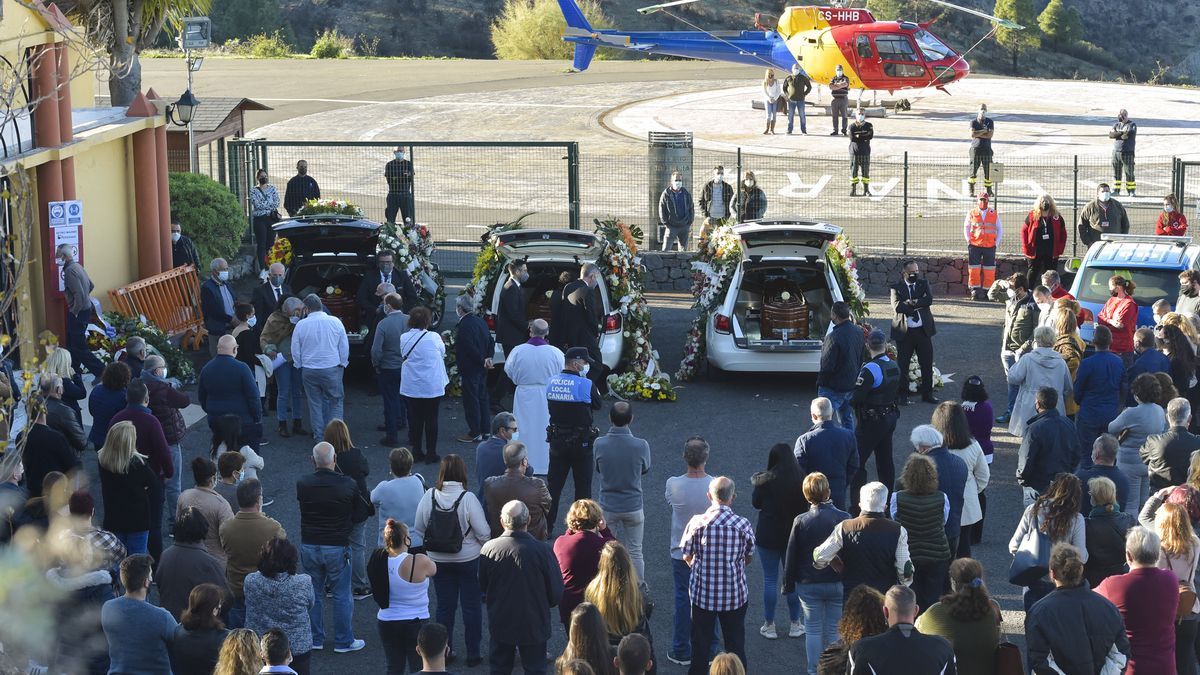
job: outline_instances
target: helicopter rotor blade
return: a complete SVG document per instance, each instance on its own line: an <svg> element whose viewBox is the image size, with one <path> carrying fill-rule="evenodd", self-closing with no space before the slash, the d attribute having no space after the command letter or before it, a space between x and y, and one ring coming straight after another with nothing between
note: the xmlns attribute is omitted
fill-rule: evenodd
<svg viewBox="0 0 1200 675"><path fill-rule="evenodd" d="M1008 19L1004 19L984 12L952 3L945 0L929 0L929 1L942 6L976 16L992 22L1002 27L1014 30L1024 30L1026 27Z"/></svg>
<svg viewBox="0 0 1200 675"><path fill-rule="evenodd" d="M667 8L695 3L700 0L672 0L674 1L652 5L646 7L638 8L636 11L641 14L649 14L661 11Z"/></svg>

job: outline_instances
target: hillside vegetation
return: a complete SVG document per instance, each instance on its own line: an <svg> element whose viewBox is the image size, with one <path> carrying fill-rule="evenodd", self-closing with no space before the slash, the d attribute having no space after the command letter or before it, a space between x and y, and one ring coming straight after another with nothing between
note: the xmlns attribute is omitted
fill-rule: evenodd
<svg viewBox="0 0 1200 675"><path fill-rule="evenodd" d="M1200 84L1200 3L1195 0L1157 0L1151 3L1131 3L1114 0L959 0L965 6L1011 18L1029 27L1022 33L1006 31L981 43L967 56L974 70L1048 77ZM270 36L269 49L310 53L320 37L336 29L342 49L319 49L313 55L407 56L493 58L498 54L570 53L567 49L531 46L512 52L499 51L490 38L501 15L521 15L518 5L551 7L555 4L528 0L213 0L214 37L221 42L233 40L243 52L256 36ZM989 22L921 0L865 0L878 18L933 21L932 30L961 52L977 44L991 29ZM767 25L787 3L776 0L704 0L677 10L689 21L710 30L752 29L756 11ZM684 30L688 26L666 15L640 16L635 10L653 0L596 0L595 4L614 26L636 30Z"/></svg>

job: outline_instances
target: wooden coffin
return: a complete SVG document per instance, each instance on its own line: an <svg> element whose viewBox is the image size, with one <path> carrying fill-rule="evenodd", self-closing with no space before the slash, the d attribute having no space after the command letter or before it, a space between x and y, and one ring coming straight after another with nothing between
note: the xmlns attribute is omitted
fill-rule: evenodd
<svg viewBox="0 0 1200 675"><path fill-rule="evenodd" d="M761 333L763 339L805 339L809 338L810 310L804 296L796 284L789 280L770 280L765 287L761 315Z"/></svg>
<svg viewBox="0 0 1200 675"><path fill-rule="evenodd" d="M321 299L331 315L337 317L343 324L348 333L357 333L360 329L360 317L356 299L344 296L330 296Z"/></svg>

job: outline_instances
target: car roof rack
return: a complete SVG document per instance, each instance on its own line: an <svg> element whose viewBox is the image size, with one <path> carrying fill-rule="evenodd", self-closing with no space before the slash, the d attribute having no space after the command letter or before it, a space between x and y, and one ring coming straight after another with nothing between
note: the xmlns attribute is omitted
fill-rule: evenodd
<svg viewBox="0 0 1200 675"><path fill-rule="evenodd" d="M1177 245L1182 247L1191 244L1192 240L1190 236L1169 236L1137 234L1122 234L1102 233L1100 236L1101 241L1108 241L1116 243L1146 243L1169 244Z"/></svg>

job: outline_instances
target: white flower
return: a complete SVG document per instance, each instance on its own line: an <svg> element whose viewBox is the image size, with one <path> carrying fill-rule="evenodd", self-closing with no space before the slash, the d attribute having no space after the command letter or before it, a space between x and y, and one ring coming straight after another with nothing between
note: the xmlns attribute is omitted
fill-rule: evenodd
<svg viewBox="0 0 1200 675"><path fill-rule="evenodd" d="M651 389L657 391L662 389L661 383L657 382L653 382L650 386Z"/></svg>
<svg viewBox="0 0 1200 675"><path fill-rule="evenodd" d="M787 301L791 299L791 295L789 291L784 291L781 295L781 299L785 301Z"/></svg>
<svg viewBox="0 0 1200 675"><path fill-rule="evenodd" d="M335 287L333 286L327 286L324 292L328 295L333 295L335 291Z"/></svg>
<svg viewBox="0 0 1200 675"><path fill-rule="evenodd" d="M623 333L623 337L627 338L631 337L631 333L628 331L624 331Z"/></svg>
<svg viewBox="0 0 1200 675"><path fill-rule="evenodd" d="M551 290L545 292L545 297L549 299L550 298L553 296L553 291Z"/></svg>

